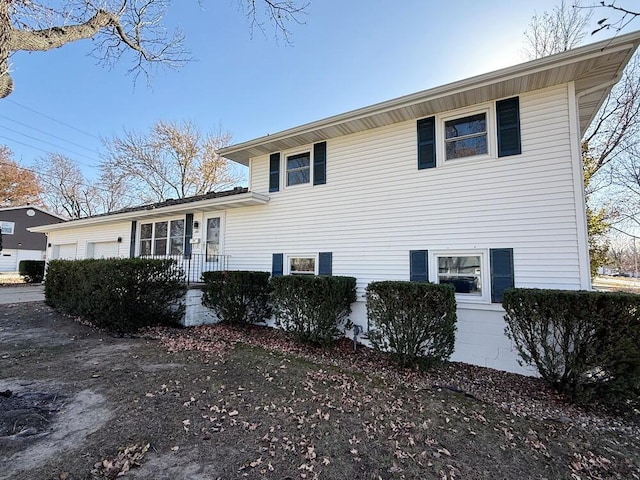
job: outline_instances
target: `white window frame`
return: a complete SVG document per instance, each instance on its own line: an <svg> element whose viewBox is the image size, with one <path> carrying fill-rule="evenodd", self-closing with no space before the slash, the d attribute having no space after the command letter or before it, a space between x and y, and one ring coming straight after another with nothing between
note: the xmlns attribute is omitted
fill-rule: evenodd
<svg viewBox="0 0 640 480"><path fill-rule="evenodd" d="M181 219L184 223L183 228L183 253L184 255L185 246L186 220L184 217L173 217L175 218L160 219L140 220L137 235L136 234L137 240L136 247L137 255L142 255L141 250L141 246L142 236L141 238L142 225L150 224L152 225L151 248L151 252L150 256L173 256L182 255L182 254L171 254L169 250L171 242L171 222L180 221ZM166 222L167 222L167 238L166 236L167 245L164 253L159 253L155 252L156 230L156 224Z"/></svg>
<svg viewBox="0 0 640 480"><path fill-rule="evenodd" d="M0 228L3 235L14 235L15 231L15 222L7 221L0 221ZM10 226L11 230L7 231L5 227L8 227L6 226Z"/></svg>
<svg viewBox="0 0 640 480"><path fill-rule="evenodd" d="M224 255L225 227L225 216L224 212L217 212L215 213L205 214L202 219L201 226L201 240L202 244L200 253L206 256L207 230L207 223L210 218L219 218L220 224L220 228L218 250L218 256Z"/></svg>
<svg viewBox="0 0 640 480"><path fill-rule="evenodd" d="M472 107L449 112L445 115L437 115L436 120L436 166L440 167L487 159L496 158L497 154L497 140L495 124L495 102L478 105ZM446 131L445 126L446 122L483 113L486 117L487 153L451 159L447 160L446 155Z"/></svg>
<svg viewBox="0 0 640 480"><path fill-rule="evenodd" d="M281 183L285 189L302 187L306 186L313 185L313 144L309 148L297 149L292 151L282 152L281 157ZM289 157L296 156L296 155L307 154L309 155L309 182L301 183L290 185L288 183L288 176L287 161Z"/></svg>
<svg viewBox="0 0 640 480"><path fill-rule="evenodd" d="M285 254L286 262L286 270L285 274L290 275L318 275L318 254L310 254ZM312 258L314 261L314 272L294 273L291 272L291 260L295 258L305 258L303 259Z"/></svg>
<svg viewBox="0 0 640 480"><path fill-rule="evenodd" d="M482 290L481 295L460 293L455 293L456 301L462 303L491 303L490 282L489 253L487 249L462 249L460 250L438 250L430 251L429 272L429 279L435 283L439 283L439 268L438 261L439 257L451 257L480 256L480 264L481 288Z"/></svg>

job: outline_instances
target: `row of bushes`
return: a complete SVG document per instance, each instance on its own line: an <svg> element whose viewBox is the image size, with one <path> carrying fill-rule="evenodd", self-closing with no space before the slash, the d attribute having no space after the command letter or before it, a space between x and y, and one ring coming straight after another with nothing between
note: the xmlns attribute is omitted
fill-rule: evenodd
<svg viewBox="0 0 640 480"><path fill-rule="evenodd" d="M356 299L356 279L352 277L328 276L282 276L270 278L267 272L225 271L204 273L203 304L212 310L221 321L238 325L264 322L273 315L277 324L303 341L326 345L342 335L345 328L353 327L348 318L351 311L351 305ZM367 289L367 310L369 321L369 338L374 348L394 353L402 364L414 363L419 357L431 362L445 360L452 354L455 340L456 306L453 286L421 283L387 281L370 283Z"/></svg>
<svg viewBox="0 0 640 480"><path fill-rule="evenodd" d="M574 401L586 403L595 398L606 403L616 403L640 396L640 296L634 294L527 289L511 289L504 293L506 336L511 339L521 358L521 364L535 367L541 376L558 390L570 396ZM222 321L239 324L262 322L273 315L277 324L302 340L326 345L342 334L341 329L350 327L348 316L351 304L355 299L355 280L351 277L327 277L285 276L272 278L265 272L212 272L204 275L206 285L203 303L212 309ZM454 350L456 325L456 306L454 288L450 285L409 282L385 281L370 283L366 290L366 304L369 323L368 337L374 348L394 354L401 364L412 364L418 360L433 363L448 359Z"/></svg>
<svg viewBox="0 0 640 480"><path fill-rule="evenodd" d="M505 292L503 304L506 323L505 334L511 339L521 358L521 364L535 367L541 376L557 389L577 401L586 403L594 398L611 403L638 398L640 394L640 296L635 294L527 289L512 289ZM46 303L70 314L81 316L98 327L120 332L134 331L146 325L176 323L183 314L180 302L186 288L175 274L176 265L172 260L112 259L113 260L50 261L45 286ZM352 326L348 318L356 295L356 278L333 276L288 276L272 277L266 272L225 271L203 273L204 286L203 304L212 309L221 321L239 325L264 322L273 316L277 324L304 341L327 345ZM374 348L393 353L402 364L414 363L418 359L432 363L448 359L454 350L456 323L456 306L453 286L410 282L385 281L369 283L366 291L370 341Z"/></svg>
<svg viewBox="0 0 640 480"><path fill-rule="evenodd" d="M351 312L351 305L356 299L356 279L352 277L330 276L281 276L271 278L268 272L240 271L221 271L217 272L206 272L202 275L205 286L203 290L203 305L211 309L222 322L238 325L266 322L273 315L277 324L285 330L293 333L302 341L325 345L330 344L336 338L342 335L343 329L351 327L348 317Z"/></svg>
<svg viewBox="0 0 640 480"><path fill-rule="evenodd" d="M133 332L144 326L163 324L175 324L182 318L184 306L180 302L186 290L185 285L176 274L175 260L136 259L123 259L53 260L49 262L45 284L45 300L47 304L66 313L80 317L97 327L120 333Z"/></svg>
<svg viewBox="0 0 640 480"><path fill-rule="evenodd" d="M597 292L530 289L513 289L505 292L503 304L506 323L505 333L513 342L521 358L521 364L534 366L542 377L558 390L570 396L575 402L588 403L594 399L607 403L618 403L633 400L637 401L640 395L640 295L620 292L611 293Z"/></svg>

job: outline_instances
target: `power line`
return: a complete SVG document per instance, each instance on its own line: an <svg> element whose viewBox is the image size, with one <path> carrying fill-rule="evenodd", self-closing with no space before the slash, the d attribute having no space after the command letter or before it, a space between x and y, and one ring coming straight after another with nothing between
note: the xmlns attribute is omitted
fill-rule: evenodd
<svg viewBox="0 0 640 480"><path fill-rule="evenodd" d="M11 166L11 167L30 172L37 176L48 177L55 179L60 179L57 176L38 171L34 169L26 167L3 161L0 161L0 165ZM110 189L89 184L85 182L76 182L77 185L83 186L111 193ZM121 194L120 196L134 200L141 204L141 201L139 197L135 197L127 194Z"/></svg>
<svg viewBox="0 0 640 480"><path fill-rule="evenodd" d="M94 161L94 159L86 155L56 144L45 140L40 139L5 126L2 127L9 131L23 136L42 143L46 144L51 145L59 149L65 150L75 155L84 157L90 160ZM97 168L97 165L85 165L93 168ZM7 138L6 136L2 138Z"/></svg>
<svg viewBox="0 0 640 480"><path fill-rule="evenodd" d="M10 99L4 99L4 101L9 102L22 108L37 114L41 116L64 126L71 129L98 140L100 140L100 138L94 135L64 122L55 118L40 112L32 108L18 103Z"/></svg>
<svg viewBox="0 0 640 480"><path fill-rule="evenodd" d="M16 143L38 150L39 150L47 154L53 153L52 152L23 142L1 135L0 134L0 138L2 138L10 141ZM96 166L77 161L74 160L75 163L92 168L96 168Z"/></svg>
<svg viewBox="0 0 640 480"><path fill-rule="evenodd" d="M63 138L45 131L24 123L3 115L0 115L0 117L28 128L57 139L84 149L89 151L93 153L97 153L96 151L90 148L85 146Z"/></svg>

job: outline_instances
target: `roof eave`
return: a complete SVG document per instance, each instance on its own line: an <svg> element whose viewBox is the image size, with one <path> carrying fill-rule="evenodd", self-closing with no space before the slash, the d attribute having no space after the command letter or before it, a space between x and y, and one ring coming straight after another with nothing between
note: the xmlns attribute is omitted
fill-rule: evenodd
<svg viewBox="0 0 640 480"><path fill-rule="evenodd" d="M626 64L640 42L640 31L639 31L571 50L469 78L383 102L316 121L221 149L218 154L247 166L251 157L255 156L258 150L264 150L266 146L291 140L293 143L296 137L306 135L318 137L316 142L330 138L322 135L324 130L360 120L365 120L381 114L396 111L419 104L455 95L465 91L496 85L513 79L570 65L580 62L585 62L595 58L620 52L628 51L618 69L618 78ZM595 111L589 117L595 116Z"/></svg>
<svg viewBox="0 0 640 480"><path fill-rule="evenodd" d="M101 216L72 220L62 223L45 225L28 228L29 231L36 233L47 233L59 230L125 221L136 219L146 218L151 219L157 217L196 211L214 210L266 204L270 199L268 196L252 192L248 192L241 194L225 197L206 199L195 202L183 203L156 208L152 207L144 210L138 210Z"/></svg>

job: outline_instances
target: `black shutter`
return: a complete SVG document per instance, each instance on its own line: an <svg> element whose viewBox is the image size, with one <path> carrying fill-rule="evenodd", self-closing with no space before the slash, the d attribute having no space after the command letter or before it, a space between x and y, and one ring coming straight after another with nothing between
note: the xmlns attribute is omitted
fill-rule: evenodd
<svg viewBox="0 0 640 480"><path fill-rule="evenodd" d="M192 246L190 242L192 238L193 232L193 214L189 213L185 217L185 222L184 257L186 259L190 258L192 250Z"/></svg>
<svg viewBox="0 0 640 480"><path fill-rule="evenodd" d="M332 252L319 252L319 258L318 275L325 275L332 276Z"/></svg>
<svg viewBox="0 0 640 480"><path fill-rule="evenodd" d="M130 247L130 258L134 258L135 257L136 247L136 234L137 222L132 220L131 224L131 228Z"/></svg>
<svg viewBox="0 0 640 480"><path fill-rule="evenodd" d="M410 281L417 282L428 282L428 250L411 250L410 253Z"/></svg>
<svg viewBox="0 0 640 480"><path fill-rule="evenodd" d="M519 96L507 99L496 102L498 145L498 157L501 157L520 154L521 150L520 125L519 104Z"/></svg>
<svg viewBox="0 0 640 480"><path fill-rule="evenodd" d="M435 124L435 117L430 117L417 121L418 153L418 169L434 168L436 165L436 159Z"/></svg>
<svg viewBox="0 0 640 480"><path fill-rule="evenodd" d="M326 184L326 142L315 143L313 149L314 165L313 178L313 185L317 185Z"/></svg>
<svg viewBox="0 0 640 480"><path fill-rule="evenodd" d="M269 192L275 192L279 191L280 177L280 153L274 153L270 155L269 183Z"/></svg>
<svg viewBox="0 0 640 480"><path fill-rule="evenodd" d="M272 257L272 276L282 276L283 274L283 256L282 252L277 254L273 254Z"/></svg>
<svg viewBox="0 0 640 480"><path fill-rule="evenodd" d="M490 249L491 290L491 299L492 303L502 303L503 297L504 290L514 287L514 276L513 253L513 249L508 248L502 249Z"/></svg>

